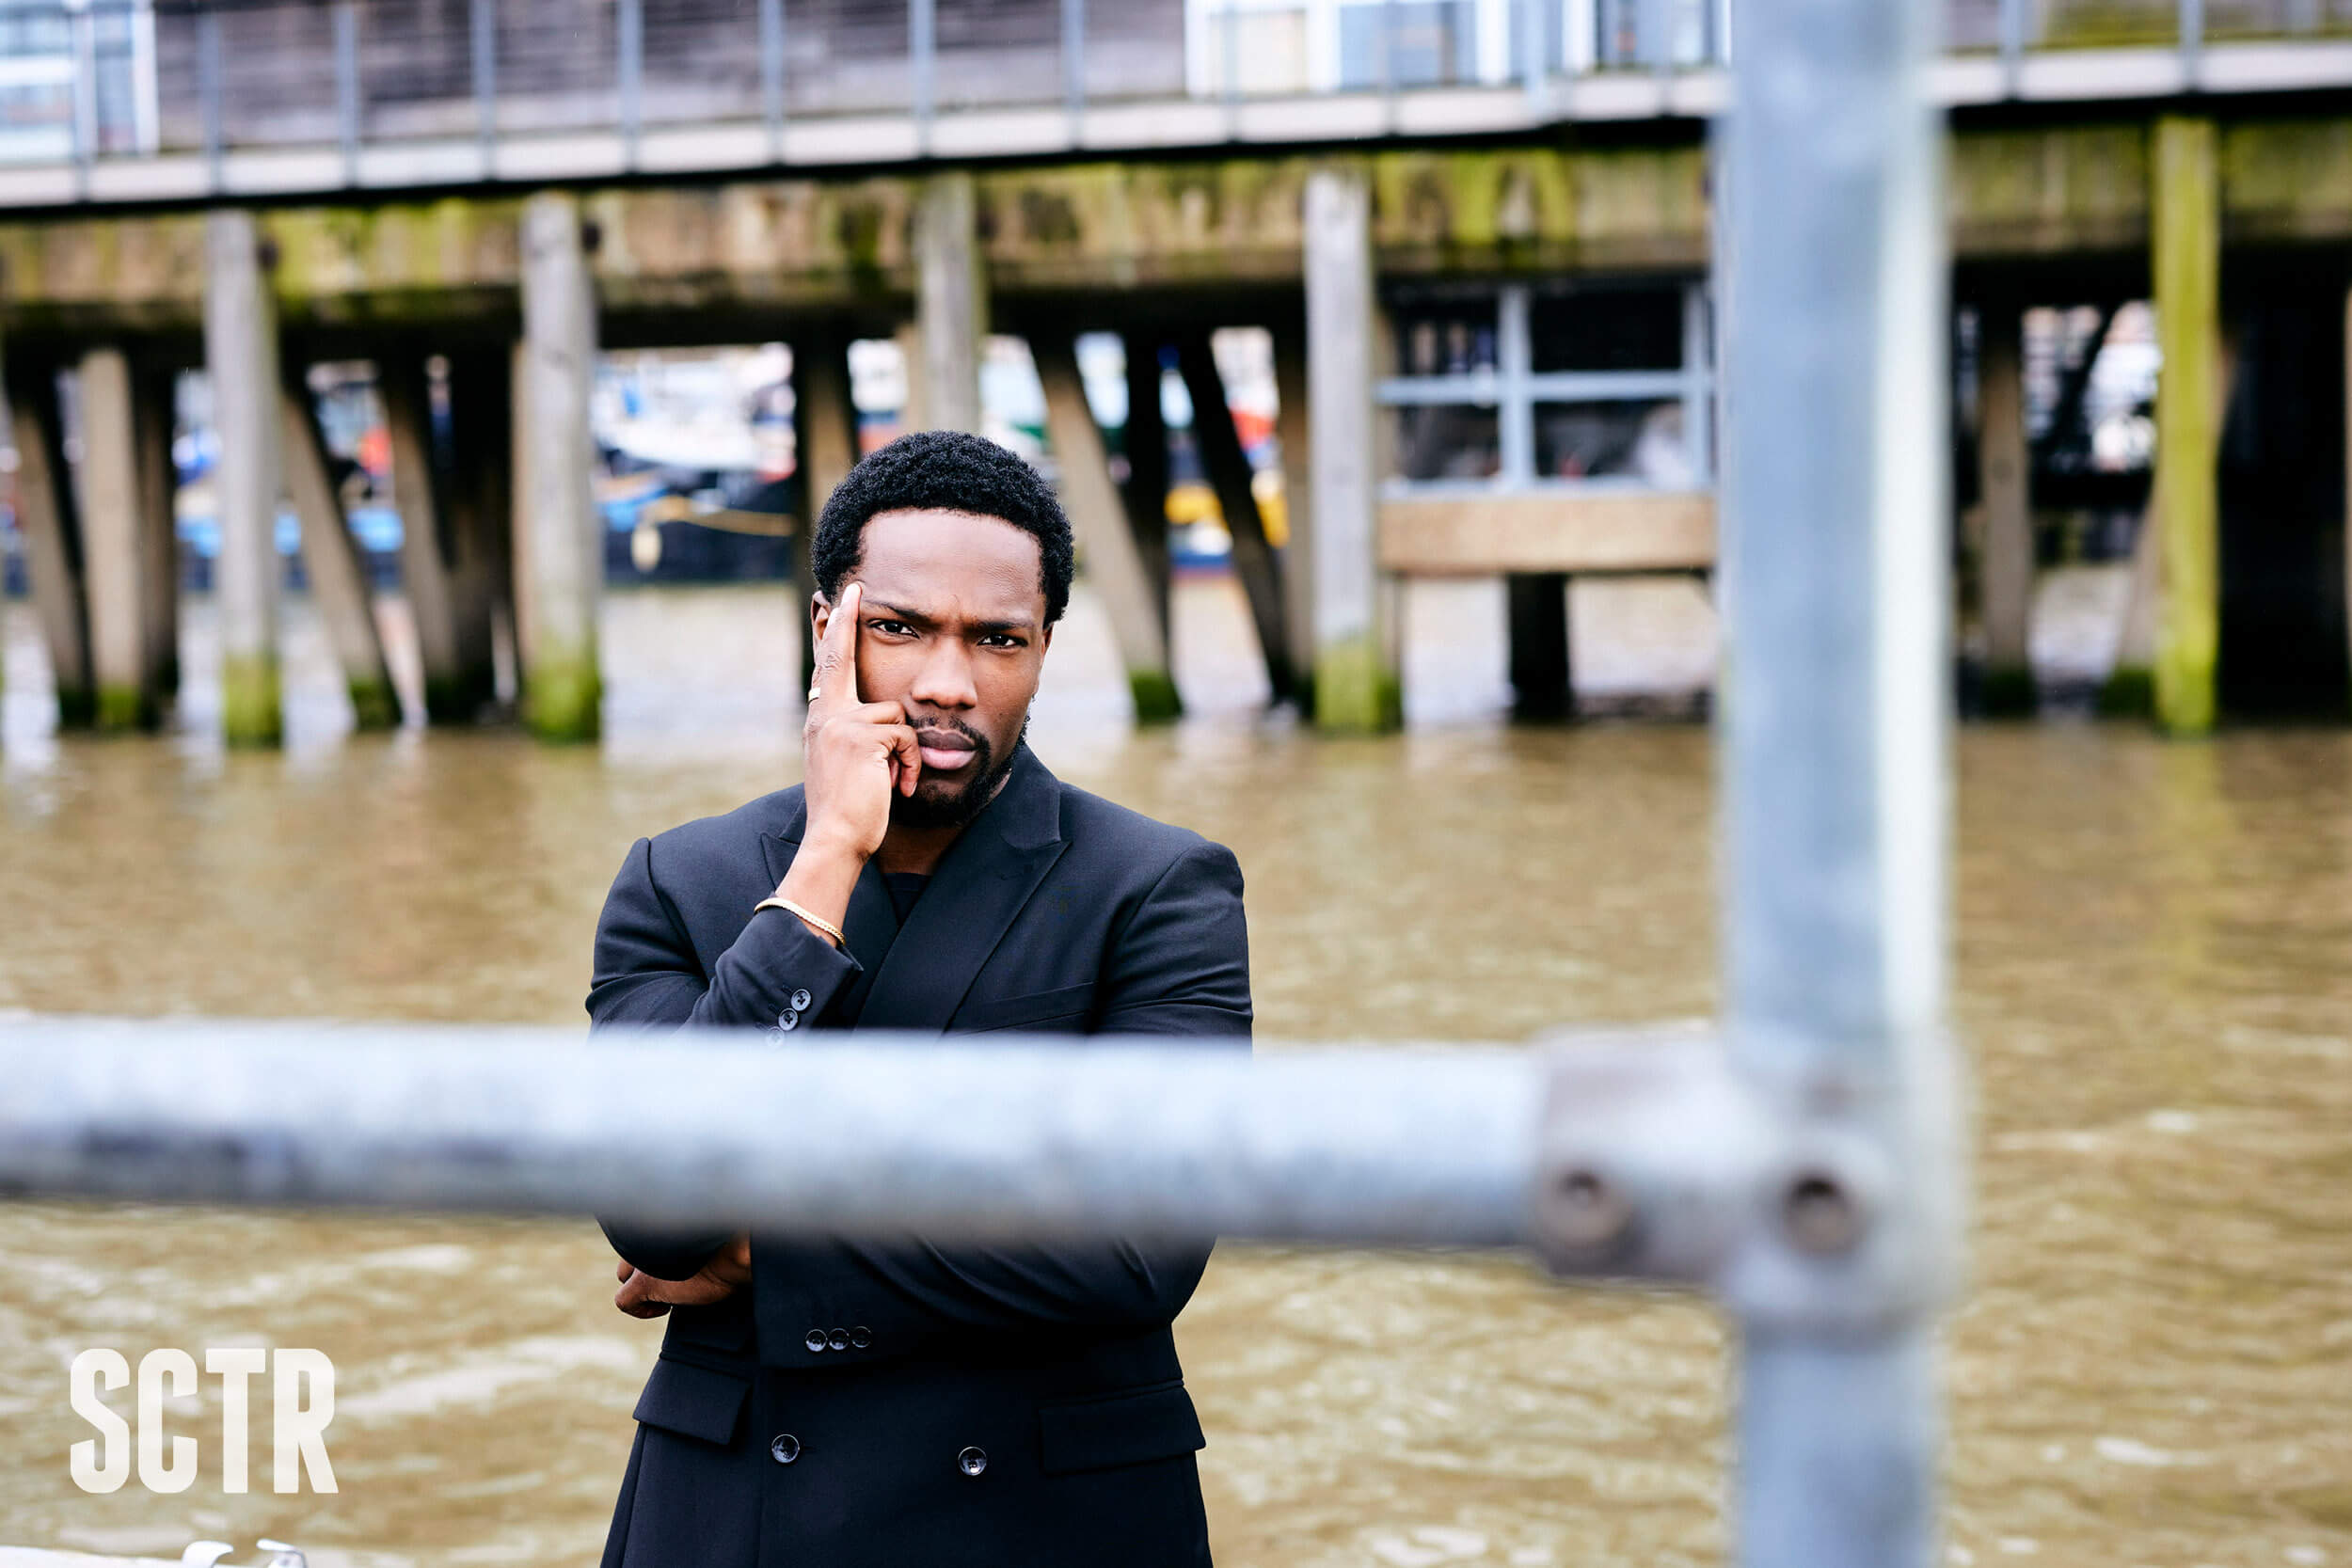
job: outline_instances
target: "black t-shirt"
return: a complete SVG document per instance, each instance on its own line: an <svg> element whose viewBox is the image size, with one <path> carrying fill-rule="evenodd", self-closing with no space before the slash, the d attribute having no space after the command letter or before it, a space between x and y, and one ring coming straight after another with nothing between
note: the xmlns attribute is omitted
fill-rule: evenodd
<svg viewBox="0 0 2352 1568"><path fill-rule="evenodd" d="M884 873L883 878L899 924L903 925L916 900L928 884L930 878L927 874L902 873Z"/></svg>

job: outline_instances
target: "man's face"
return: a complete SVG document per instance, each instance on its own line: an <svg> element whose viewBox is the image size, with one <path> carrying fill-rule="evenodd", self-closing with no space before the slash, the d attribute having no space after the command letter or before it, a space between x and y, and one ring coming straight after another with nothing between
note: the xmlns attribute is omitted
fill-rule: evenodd
<svg viewBox="0 0 2352 1568"><path fill-rule="evenodd" d="M1009 768L1036 692L1052 629L1046 626L1041 546L1033 534L997 517L927 508L877 514L865 524L855 580L864 583L856 648L859 696L866 702L898 701L921 747L922 769L915 794L893 800L893 821L913 827L959 826L987 804ZM812 615L817 635L822 637L832 610L820 601Z"/></svg>

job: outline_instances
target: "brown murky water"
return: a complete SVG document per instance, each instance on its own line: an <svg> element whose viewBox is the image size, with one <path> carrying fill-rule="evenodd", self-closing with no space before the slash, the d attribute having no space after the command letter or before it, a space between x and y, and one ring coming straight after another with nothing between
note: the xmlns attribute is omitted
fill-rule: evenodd
<svg viewBox="0 0 2352 1568"><path fill-rule="evenodd" d="M2266 733L2167 747L2128 727L1974 729L1961 736L1958 1018L1979 1063L1979 1220L1972 1294L1950 1326L1950 1561L2174 1566L2352 1563L2352 734ZM0 1543L170 1555L196 1534L294 1539L320 1564L580 1564L594 1561L629 1438L628 1410L660 1333L610 1309L609 1255L590 1225L24 1206L0 1210ZM632 837L790 781L792 635L757 594L619 595L608 616L613 738L601 753L543 751L509 734L337 738L331 708L301 711L287 755L226 757L194 739L56 743L41 736L22 607L10 607L10 748L0 772L0 1009L579 1022L589 930L610 875ZM1230 604L1189 596L1187 681L1206 713L1171 732L1124 734L1100 623L1083 604L1065 631L1034 739L1063 777L1231 843L1248 873L1261 1037L1518 1038L1558 1022L1698 1017L1714 1004L1708 737L1691 725L1511 732L1493 723L1492 604L1466 588L1415 605L1418 730L1393 741L1330 744L1250 718ZM1178 1330L1211 1443L1202 1465L1220 1561L1229 1568L1698 1562L1720 1556L1725 1340L1711 1313L1687 1299L1561 1292L1508 1259L1224 1249ZM334 1497L222 1496L211 1408L182 1425L207 1444L192 1491L83 1496L69 1480L65 1364L80 1348L314 1344L338 1365Z"/></svg>

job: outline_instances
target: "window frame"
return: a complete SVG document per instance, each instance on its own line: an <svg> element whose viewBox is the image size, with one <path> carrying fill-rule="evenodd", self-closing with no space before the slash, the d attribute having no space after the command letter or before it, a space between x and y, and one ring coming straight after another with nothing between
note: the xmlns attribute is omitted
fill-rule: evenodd
<svg viewBox="0 0 2352 1568"><path fill-rule="evenodd" d="M1711 494L1716 484L1713 334L1711 296L1705 277L1674 279L1613 279L1599 287L1656 286L1678 281L1682 301L1681 365L1669 370L1534 372L1530 310L1537 285L1526 281L1500 283L1484 292L1494 303L1497 333L1494 369L1431 375L1390 375L1379 380L1374 393L1380 409L1465 405L1496 409L1501 470L1488 478L1412 480L1384 473L1379 483L1382 499L1504 494ZM1535 409L1538 404L1648 401L1678 400L1682 408L1685 447L1693 478L1688 486L1666 486L1618 474L1569 479L1535 472ZM1462 297L1458 286L1441 292Z"/></svg>

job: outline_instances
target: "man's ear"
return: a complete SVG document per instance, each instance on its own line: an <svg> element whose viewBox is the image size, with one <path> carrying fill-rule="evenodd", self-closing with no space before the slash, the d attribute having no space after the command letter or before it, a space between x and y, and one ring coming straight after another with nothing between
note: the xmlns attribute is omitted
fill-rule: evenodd
<svg viewBox="0 0 2352 1568"><path fill-rule="evenodd" d="M1055 628L1054 625L1048 624L1043 627L1040 640L1040 646L1041 656L1049 651Z"/></svg>
<svg viewBox="0 0 2352 1568"><path fill-rule="evenodd" d="M808 604L811 642L812 646L821 641L831 615L831 605L823 594L819 592L812 594Z"/></svg>

